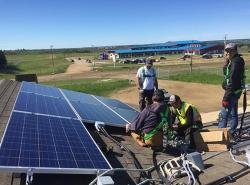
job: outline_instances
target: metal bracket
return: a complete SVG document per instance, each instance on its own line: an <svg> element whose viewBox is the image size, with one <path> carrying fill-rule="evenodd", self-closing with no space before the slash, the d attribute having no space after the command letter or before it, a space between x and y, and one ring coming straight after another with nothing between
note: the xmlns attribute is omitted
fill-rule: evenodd
<svg viewBox="0 0 250 185"><path fill-rule="evenodd" d="M26 183L24 184L28 185L31 185L33 180L33 172L31 168L29 169L28 170L26 174Z"/></svg>

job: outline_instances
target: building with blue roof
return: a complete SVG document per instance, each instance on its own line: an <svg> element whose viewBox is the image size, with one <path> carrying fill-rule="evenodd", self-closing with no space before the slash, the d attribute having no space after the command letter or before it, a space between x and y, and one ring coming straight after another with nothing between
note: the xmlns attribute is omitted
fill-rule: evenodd
<svg viewBox="0 0 250 185"><path fill-rule="evenodd" d="M224 46L222 45L217 45L213 44L207 45L204 42L196 40L188 40L186 41L174 41L162 43L136 46L126 49L112 50L108 52L112 55L117 55L119 59L120 58L144 57L160 55L173 54L186 54L201 55L207 53L219 54L223 53Z"/></svg>

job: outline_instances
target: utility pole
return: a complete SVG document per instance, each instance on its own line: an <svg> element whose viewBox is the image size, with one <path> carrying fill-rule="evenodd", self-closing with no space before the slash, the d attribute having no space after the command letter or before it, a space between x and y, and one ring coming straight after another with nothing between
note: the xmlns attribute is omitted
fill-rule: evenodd
<svg viewBox="0 0 250 185"><path fill-rule="evenodd" d="M224 48L226 46L227 38L227 34L225 34L224 41Z"/></svg>
<svg viewBox="0 0 250 185"><path fill-rule="evenodd" d="M191 54L190 59L191 59L190 64L190 71L192 74L192 56Z"/></svg>
<svg viewBox="0 0 250 185"><path fill-rule="evenodd" d="M192 60L193 50L191 50L192 52L190 55L190 71L192 74ZM188 47L190 47L189 45Z"/></svg>
<svg viewBox="0 0 250 185"><path fill-rule="evenodd" d="M51 74L55 74L54 64L53 53L53 45L50 45L51 53L51 58L53 66L53 73Z"/></svg>

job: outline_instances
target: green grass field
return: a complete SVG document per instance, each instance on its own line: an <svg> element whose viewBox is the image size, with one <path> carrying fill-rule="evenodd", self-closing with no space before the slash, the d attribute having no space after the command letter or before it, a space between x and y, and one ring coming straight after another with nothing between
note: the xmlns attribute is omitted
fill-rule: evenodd
<svg viewBox="0 0 250 185"><path fill-rule="evenodd" d="M193 61L193 72L191 73L189 72L190 66L190 60L185 61L181 60L171 61L167 61L160 63L155 63L155 67L159 72L159 78L162 79L192 82L214 84L220 84L223 77L221 68L223 59L218 60L216 59L206 60L202 63L198 63L200 59ZM20 53L6 56L8 61L8 67L5 69L0 71L0 79L7 79L14 78L15 74L36 73L38 76L52 74L53 72L53 65L51 57L51 53L49 51L46 53L38 53L34 52L28 53ZM78 53L74 52L60 53L58 52L53 54L54 68L54 73L63 73L71 63L64 58L69 57L80 57L86 59L91 59L93 63L91 64L95 64L94 69L102 72L123 71L123 74L126 70L128 73L136 72L139 67L143 66L143 64L124 64L118 63L114 64L111 60L105 61L101 61L97 60L98 56L98 52L94 52ZM250 53L244 53L243 57L245 60L248 69L250 65ZM181 57L181 55L166 55L165 58L173 60ZM250 81L249 73L247 69L246 74L247 78L246 82L249 83Z"/></svg>
<svg viewBox="0 0 250 185"><path fill-rule="evenodd" d="M7 55L8 64L7 69L0 71L0 78L14 78L14 75L17 74L36 73L38 75L44 75L53 73L53 63L50 54L19 54L17 55ZM53 55L54 67L54 72L57 73L63 73L70 63L65 59L63 54L55 54Z"/></svg>
<svg viewBox="0 0 250 185"><path fill-rule="evenodd" d="M158 79L167 80L182 81L186 82L190 82L208 84L213 84L217 85L222 83L223 79L222 69L218 68L213 68L215 69L201 69L191 71L193 72L188 71L176 72L172 74L168 74L167 76L161 75L163 76ZM250 67L250 66L246 66L246 72L245 70L246 79L246 83L250 83L250 71L248 70Z"/></svg>
<svg viewBox="0 0 250 185"><path fill-rule="evenodd" d="M54 68L53 67L52 57L51 53L38 53L32 52L34 53L21 53L17 54L7 55L6 56L8 63L7 68L2 70L0 70L0 79L4 79L2 78L8 79L15 78L15 74L23 74L34 73L38 75L38 76L42 75L46 75L54 73L63 73L71 63L64 58L69 57L80 57L92 59L97 58L98 54L97 52L89 53L55 53L53 54Z"/></svg>
<svg viewBox="0 0 250 185"><path fill-rule="evenodd" d="M125 88L133 86L134 85L130 84L128 80L114 79L85 79L83 80L77 80L65 81L61 81L45 83L45 84L61 88L75 91L87 93L97 95L104 96L108 96L112 93Z"/></svg>

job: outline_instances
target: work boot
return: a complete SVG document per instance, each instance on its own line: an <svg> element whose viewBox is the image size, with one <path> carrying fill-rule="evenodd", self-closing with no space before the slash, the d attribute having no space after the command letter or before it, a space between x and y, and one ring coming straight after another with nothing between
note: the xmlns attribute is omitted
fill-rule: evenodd
<svg viewBox="0 0 250 185"><path fill-rule="evenodd" d="M235 143L239 142L240 138L238 136L236 132L232 133L229 133L229 137L230 143Z"/></svg>

